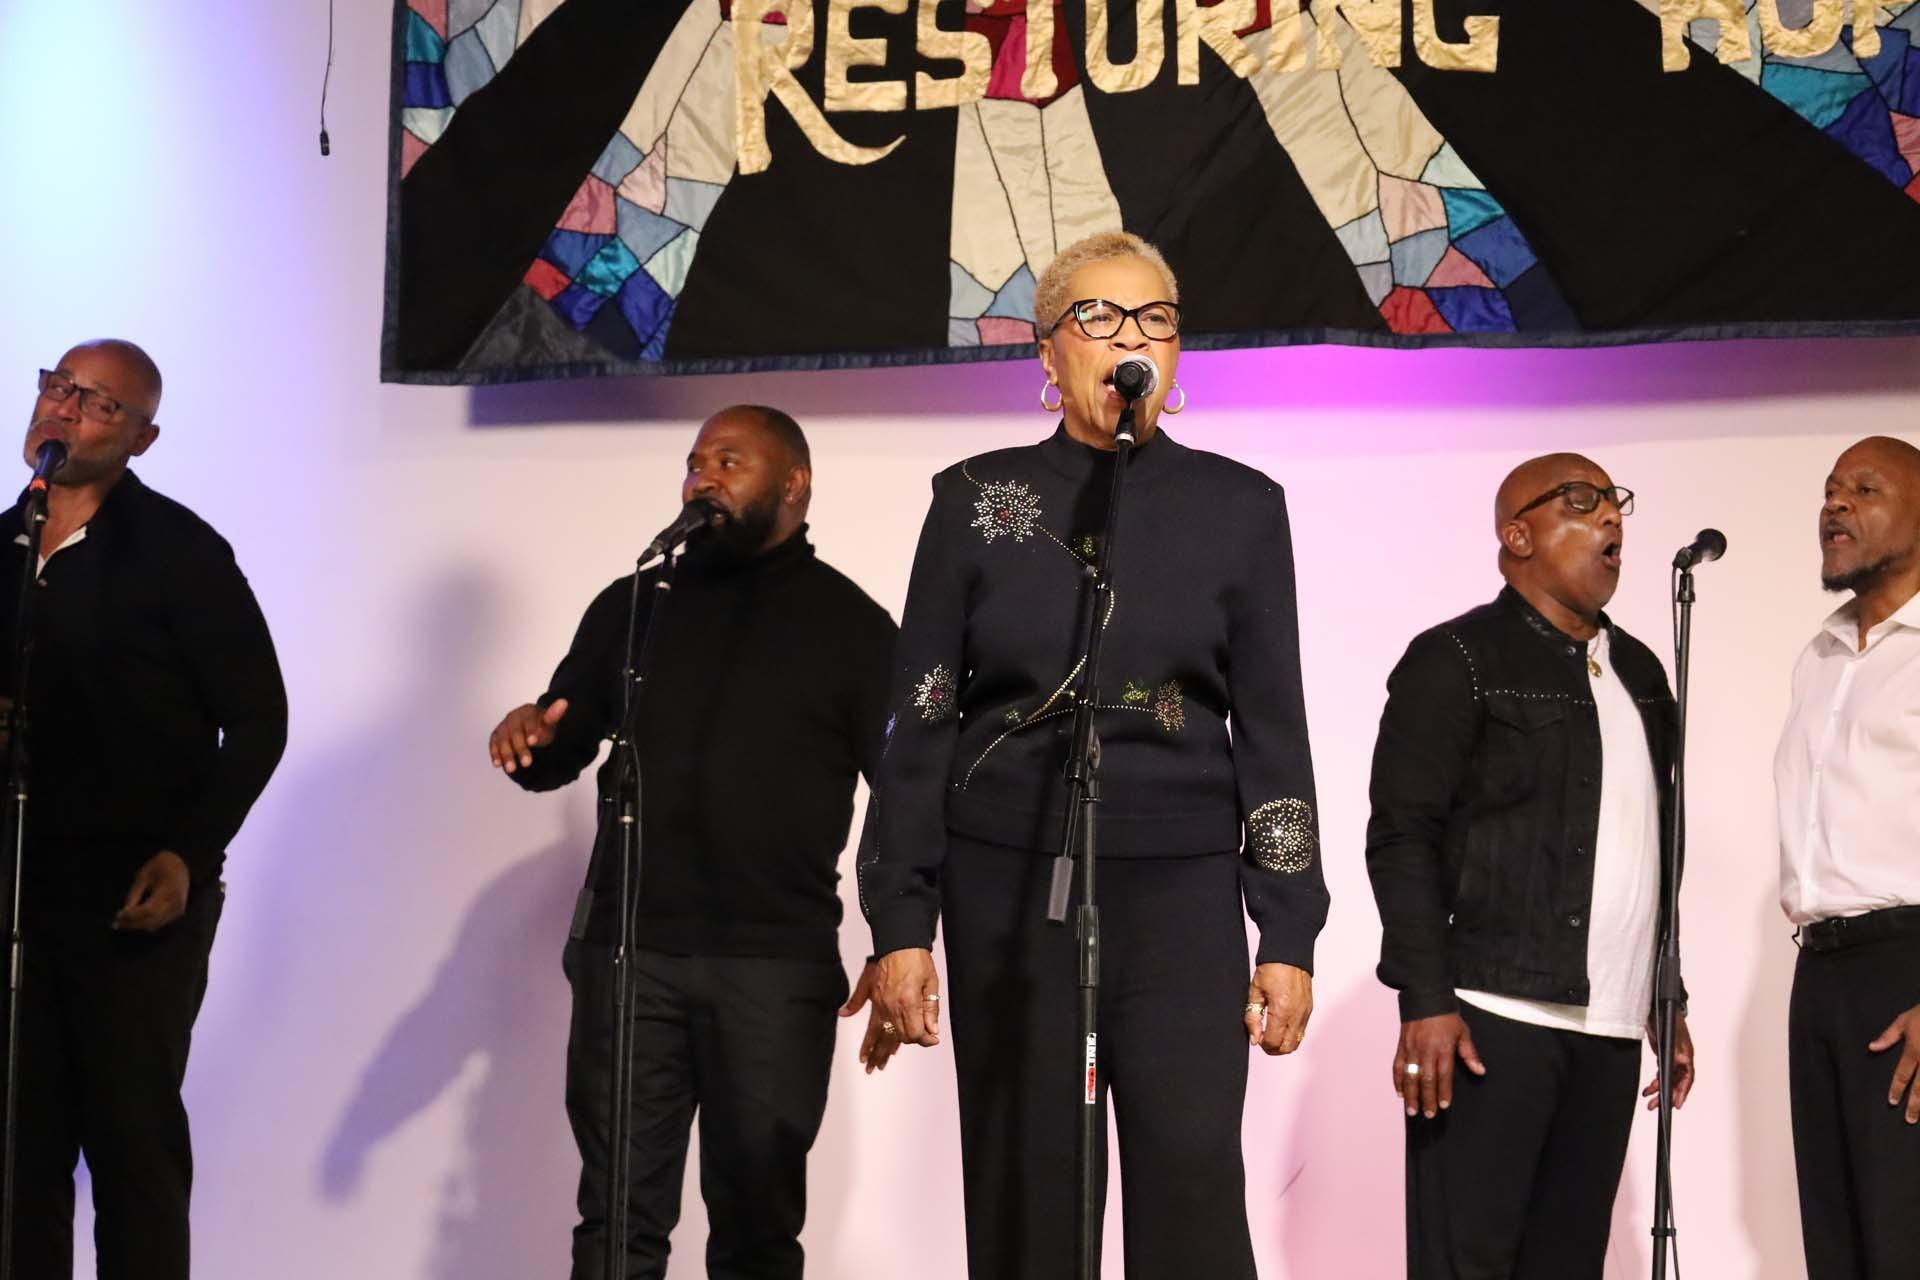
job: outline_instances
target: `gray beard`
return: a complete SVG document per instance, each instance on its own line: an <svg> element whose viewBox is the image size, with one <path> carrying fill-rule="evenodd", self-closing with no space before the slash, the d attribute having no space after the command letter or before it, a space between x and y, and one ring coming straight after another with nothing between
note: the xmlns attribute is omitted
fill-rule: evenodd
<svg viewBox="0 0 1920 1280"><path fill-rule="evenodd" d="M1858 593L1864 588L1871 586L1876 579L1894 566L1895 556L1886 556L1877 561L1834 575L1822 575L1821 582L1824 589L1829 592L1851 591Z"/></svg>

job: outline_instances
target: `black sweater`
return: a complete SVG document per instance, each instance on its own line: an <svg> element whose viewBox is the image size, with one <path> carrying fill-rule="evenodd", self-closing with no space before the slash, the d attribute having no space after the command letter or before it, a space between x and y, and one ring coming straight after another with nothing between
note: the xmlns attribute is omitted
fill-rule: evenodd
<svg viewBox="0 0 1920 1280"><path fill-rule="evenodd" d="M749 563L728 565L696 552L684 556L662 609L636 717L642 764L642 877L636 939L644 947L673 953L835 959L838 952L837 858L847 841L857 772L871 778L879 749L886 683L896 628L886 613L845 576L819 561L803 532ZM540 704L569 699L556 739L511 777L525 788L545 791L573 781L617 728L632 574L607 587L589 607ZM606 941L617 933L618 866L617 823L609 820L614 772L612 755L599 771L601 821L589 879L588 937ZM639 625L645 628L658 595L651 570L642 583Z"/></svg>
<svg viewBox="0 0 1920 1280"><path fill-rule="evenodd" d="M183 856L197 885L217 879L229 844L281 758L288 730L285 691L268 627L226 541L189 509L155 492L129 472L110 491L79 541L51 557L36 589L29 713L28 881L42 893L104 910L119 906L139 865L163 849ZM12 696L14 626L24 557L22 507L17 505L0 524L0 690Z"/></svg>
<svg viewBox="0 0 1920 1280"><path fill-rule="evenodd" d="M1217 455L1188 449L1160 432L1135 451L1129 464L1112 571L1115 588L1103 651L1098 726L1104 754L1098 832L1101 856L1179 856L1240 850L1247 909L1261 928L1260 959L1311 968L1313 945L1329 906L1319 858L1315 795L1302 693L1290 534L1282 489L1265 475ZM879 953L932 945L948 834L1051 853L1060 837L1081 613L1091 602L1089 570L1109 491L1113 455L1078 445L1061 429L1042 444L981 455L938 474L914 565L900 643L888 744L869 809L860 862L862 898Z"/></svg>

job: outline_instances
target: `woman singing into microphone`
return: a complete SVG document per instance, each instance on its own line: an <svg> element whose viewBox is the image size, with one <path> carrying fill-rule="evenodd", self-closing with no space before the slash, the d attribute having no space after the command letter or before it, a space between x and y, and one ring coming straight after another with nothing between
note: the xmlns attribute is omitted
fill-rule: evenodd
<svg viewBox="0 0 1920 1280"><path fill-rule="evenodd" d="M1043 443L975 456L938 474L914 564L900 642L889 737L859 855L860 889L881 965L863 1060L879 1068L904 1044L935 1046L950 1029L957 1065L970 1275L978 1280L1055 1280L1072 1272L1077 1213L1077 968L1073 927L1047 923L1047 891L1063 828L1065 764L1084 659L1080 651L1124 400L1112 384L1115 364L1141 354L1157 365L1158 386L1139 400L1113 558L1095 720L1102 751L1097 829L1103 955L1099 1010L1099 1089L1112 1097L1125 1191L1125 1260L1129 1280L1254 1278L1240 1138L1250 1042L1275 1055L1299 1048L1311 1007L1312 946L1327 914L1300 669L1290 534L1282 489L1260 472L1173 441L1158 427L1179 364L1178 284L1157 249L1134 235L1110 231L1068 247L1043 273L1035 297L1045 407L1062 421ZM943 920L949 982L943 994L930 948ZM1250 978L1242 904L1261 932Z"/></svg>

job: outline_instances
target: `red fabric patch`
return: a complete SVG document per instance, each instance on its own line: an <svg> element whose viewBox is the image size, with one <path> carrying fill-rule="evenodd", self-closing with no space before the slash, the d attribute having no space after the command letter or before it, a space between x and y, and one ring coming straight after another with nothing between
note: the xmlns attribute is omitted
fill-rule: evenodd
<svg viewBox="0 0 1920 1280"><path fill-rule="evenodd" d="M1394 334L1444 334L1452 331L1431 300L1424 291L1403 286L1393 289L1381 304L1380 311Z"/></svg>
<svg viewBox="0 0 1920 1280"><path fill-rule="evenodd" d="M1917 174L1913 181L1906 187L1906 194L1918 202L1920 202L1920 174Z"/></svg>
<svg viewBox="0 0 1920 1280"><path fill-rule="evenodd" d="M1428 288L1459 287L1494 288L1493 283L1479 266L1460 252L1457 247L1451 247L1424 283Z"/></svg>
<svg viewBox="0 0 1920 1280"><path fill-rule="evenodd" d="M1920 174L1920 118L1891 112L1892 125L1896 146L1915 174Z"/></svg>
<svg viewBox="0 0 1920 1280"><path fill-rule="evenodd" d="M403 130L402 139L402 177L405 178L413 166L429 149L429 145L411 132Z"/></svg>
<svg viewBox="0 0 1920 1280"><path fill-rule="evenodd" d="M613 188L597 177L590 174L578 190L557 224L558 229L601 235L617 235L617 213Z"/></svg>
<svg viewBox="0 0 1920 1280"><path fill-rule="evenodd" d="M444 41L448 36L447 13L447 0L409 0L409 7L429 24L438 36Z"/></svg>
<svg viewBox="0 0 1920 1280"><path fill-rule="evenodd" d="M998 100L1027 101L1020 89L1027 62L1027 26L1024 0L1015 0L1011 3L992 3L982 13L966 13L964 24L968 30L986 35L993 50L993 64L986 97ZM1044 107L1078 84L1078 74L1068 36L1067 24L1056 2L1052 59L1056 85L1055 94L1034 104Z"/></svg>
<svg viewBox="0 0 1920 1280"><path fill-rule="evenodd" d="M983 345L1027 344L1035 340L1033 322L1004 317L982 317L976 323Z"/></svg>
<svg viewBox="0 0 1920 1280"><path fill-rule="evenodd" d="M570 281L558 268L543 258L536 258L523 278L523 282L531 287L545 299L550 302L569 286Z"/></svg>

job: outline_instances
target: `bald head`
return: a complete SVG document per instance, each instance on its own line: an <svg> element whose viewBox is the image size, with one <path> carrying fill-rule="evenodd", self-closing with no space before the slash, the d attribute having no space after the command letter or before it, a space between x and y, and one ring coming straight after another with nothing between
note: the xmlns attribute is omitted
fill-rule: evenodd
<svg viewBox="0 0 1920 1280"><path fill-rule="evenodd" d="M77 344L62 360L62 367L66 366L74 355L91 353L111 363L119 374L114 388L119 398L149 418L157 414L163 390L162 374L157 364L145 350L131 341L115 338L100 338Z"/></svg>
<svg viewBox="0 0 1920 1280"><path fill-rule="evenodd" d="M1620 496L1608 474L1590 459L1574 453L1556 453L1528 459L1508 473L1495 497L1496 533L1500 543L1499 568L1507 582L1564 633L1580 638L1590 636L1598 625L1601 611L1617 589L1624 530Z"/></svg>
<svg viewBox="0 0 1920 1280"><path fill-rule="evenodd" d="M1497 535L1525 505L1562 484L1574 480L1590 480L1602 485L1608 484L1603 470L1589 458L1573 453L1553 453L1532 458L1516 466L1499 486L1495 501L1495 526Z"/></svg>
<svg viewBox="0 0 1920 1280"><path fill-rule="evenodd" d="M1836 472L1844 466L1866 464L1911 482L1911 492L1920 497L1920 449L1902 439L1886 436L1871 436L1862 439L1847 449L1836 463Z"/></svg>

